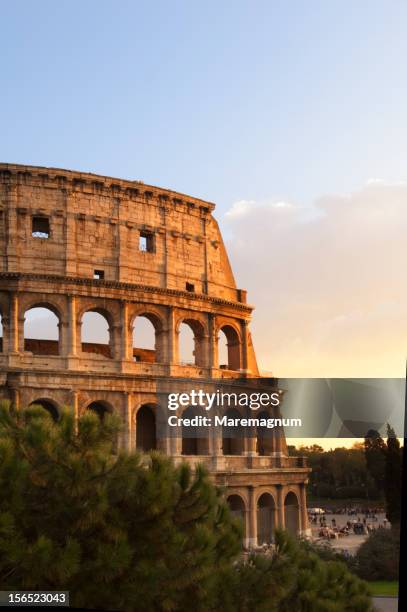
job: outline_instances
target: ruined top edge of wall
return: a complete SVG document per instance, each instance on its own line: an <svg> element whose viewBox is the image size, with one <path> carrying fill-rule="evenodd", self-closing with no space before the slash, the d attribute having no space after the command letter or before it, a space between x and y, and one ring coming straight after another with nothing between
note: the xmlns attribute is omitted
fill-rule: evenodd
<svg viewBox="0 0 407 612"><path fill-rule="evenodd" d="M164 202L171 202L199 208L207 212L214 210L216 204L168 189L145 184L138 180L128 180L89 173L55 168L15 164L0 163L0 179L4 182L14 182L23 184L34 178L41 180L43 185L60 189L65 188L95 192L107 190L118 197L122 195L130 198L142 196L156 198Z"/></svg>

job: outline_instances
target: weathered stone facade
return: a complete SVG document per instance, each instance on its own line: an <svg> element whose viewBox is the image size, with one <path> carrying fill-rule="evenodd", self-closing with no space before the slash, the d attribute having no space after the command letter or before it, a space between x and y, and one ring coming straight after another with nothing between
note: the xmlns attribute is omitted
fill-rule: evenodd
<svg viewBox="0 0 407 612"><path fill-rule="evenodd" d="M70 406L78 415L91 407L101 414L105 409L119 414L125 427L118 445L126 449L155 447L173 456L175 461L204 462L217 482L227 486L227 496L233 511L244 516L246 546L271 541L273 526L285 524L295 531L307 531L305 483L309 472L302 458L288 457L284 438L277 438L271 447L260 448L257 437L245 437L238 448L226 443L221 432L213 430L205 444L183 444L182 433L174 437L158 434L157 423L166 421L165 408L160 404L159 390L177 391L186 380L193 379L202 387L219 378L230 382L259 375L248 325L253 308L246 303L246 291L237 288L218 226L212 215L213 204L178 193L136 182L56 169L0 164L0 309L3 331L0 356L0 397L8 398L21 408L38 401L56 416L61 406ZM24 339L25 313L33 307L49 308L58 318L59 340ZM109 344L101 345L81 342L82 317L89 311L98 312L109 322ZM155 350L133 349L132 332L136 316L148 317L155 329ZM178 338L181 323L186 323L194 332L195 364L180 364ZM227 337L228 363L219 367L218 339L221 329Z"/></svg>

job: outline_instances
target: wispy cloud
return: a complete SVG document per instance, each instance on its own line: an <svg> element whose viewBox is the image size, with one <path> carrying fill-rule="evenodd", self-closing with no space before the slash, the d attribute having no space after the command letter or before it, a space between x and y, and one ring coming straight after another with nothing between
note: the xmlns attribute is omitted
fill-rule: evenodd
<svg viewBox="0 0 407 612"><path fill-rule="evenodd" d="M281 375L326 376L403 376L407 351L407 291L404 280L407 257L407 183L388 184L384 181L371 180L358 191L348 194L334 194L321 197L309 207L279 200L259 202L248 200L237 201L225 215L224 222L228 237L227 244L238 283L249 290L249 298L256 306L252 327L259 360L262 367Z"/></svg>

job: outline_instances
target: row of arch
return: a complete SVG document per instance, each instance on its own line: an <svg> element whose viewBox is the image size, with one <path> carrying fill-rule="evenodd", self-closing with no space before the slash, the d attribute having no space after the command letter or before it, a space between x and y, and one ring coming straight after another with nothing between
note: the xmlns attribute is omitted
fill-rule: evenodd
<svg viewBox="0 0 407 612"><path fill-rule="evenodd" d="M61 314L55 306L41 302L31 306L24 311L24 319L23 334L24 350L41 355L61 355ZM146 311L138 314L130 320L132 360L151 363L165 363L163 342L164 323L156 313ZM81 351L85 353L96 353L108 358L114 358L113 335L115 324L110 313L106 309L94 307L81 313L78 320ZM185 365L205 366L205 342L207 332L202 321L187 316L177 322L176 330L178 363ZM220 369L240 370L242 360L242 344L239 330L233 324L224 324L219 326L215 340L217 348L217 362ZM2 338L3 334L2 317L0 312L0 350L2 350Z"/></svg>
<svg viewBox="0 0 407 612"><path fill-rule="evenodd" d="M141 406L137 411L135 418L135 431L136 449L145 452L158 449L158 443L156 413L156 405L148 403ZM198 427L182 426L181 431L181 454L187 456L201 456L210 455L210 441L207 429ZM222 430L222 441L221 450L223 455L244 455L244 438L241 431L232 427L224 426ZM271 430L258 428L255 449L258 455L270 454L275 448L276 440ZM40 398L33 401L30 405L38 405L45 409L56 422L59 418L60 409L54 401L47 398ZM87 405L86 409L94 412L103 420L106 414L114 412L111 405L104 401L93 401ZM185 409L182 415L185 418L191 418L197 415L197 410L194 406ZM226 416L233 418L240 415L236 410L231 409L226 412ZM260 413L258 418L268 417L268 413Z"/></svg>
<svg viewBox="0 0 407 612"><path fill-rule="evenodd" d="M274 497L271 493L265 492L259 496L256 506L257 538L257 545L270 544L274 542L274 532L278 524L278 512ZM283 502L284 527L293 534L297 534L300 530L300 505L297 495L292 491L288 491L285 496ZM227 497L227 502L232 513L236 517L242 520L245 532L247 531L246 518L248 512L245 501L239 494L232 494Z"/></svg>

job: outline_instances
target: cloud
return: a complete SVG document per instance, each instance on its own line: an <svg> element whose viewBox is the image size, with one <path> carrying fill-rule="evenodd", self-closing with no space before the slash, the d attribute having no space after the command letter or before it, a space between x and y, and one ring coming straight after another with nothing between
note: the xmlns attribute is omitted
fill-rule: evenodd
<svg viewBox="0 0 407 612"><path fill-rule="evenodd" d="M248 288L249 301L256 305L252 326L254 340L260 367L282 376L404 376L407 351L407 292L404 277L407 258L407 183L388 184L378 180L370 181L355 193L326 195L307 207L288 202L243 200L234 204L224 218L223 224L227 235L227 247L239 286Z"/></svg>

